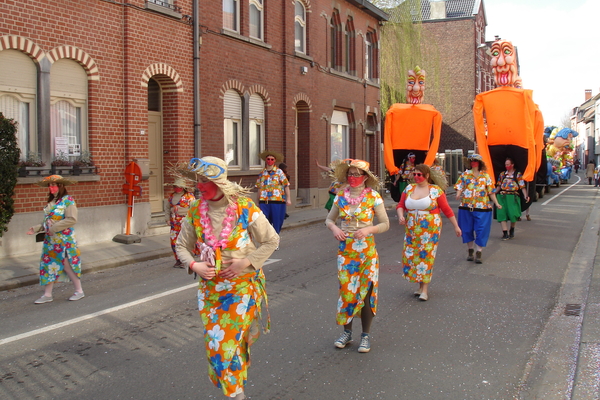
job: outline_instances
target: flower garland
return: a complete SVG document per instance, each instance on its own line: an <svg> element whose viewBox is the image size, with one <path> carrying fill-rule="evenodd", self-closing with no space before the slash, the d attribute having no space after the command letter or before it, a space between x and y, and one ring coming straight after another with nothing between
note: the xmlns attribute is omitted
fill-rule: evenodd
<svg viewBox="0 0 600 400"><path fill-rule="evenodd" d="M371 190L369 187L365 187L362 191L358 197L354 198L350 197L350 192L348 187L347 186L344 190L344 196L350 205L358 205L362 200L367 193Z"/></svg>
<svg viewBox="0 0 600 400"><path fill-rule="evenodd" d="M233 222L236 216L237 203L233 203L229 204L226 210L226 217L223 221L222 225L223 227L220 235L221 239L217 241L213 233L212 225L209 217L208 216L208 203L204 200L200 200L200 205L199 209L200 213L200 222L203 229L204 239L205 243L214 249L219 248L225 248L228 242L229 235L233 229Z"/></svg>

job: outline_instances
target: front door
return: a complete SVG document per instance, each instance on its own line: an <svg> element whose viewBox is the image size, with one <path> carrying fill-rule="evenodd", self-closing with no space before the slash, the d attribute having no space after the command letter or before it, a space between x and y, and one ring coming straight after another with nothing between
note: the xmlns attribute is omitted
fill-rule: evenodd
<svg viewBox="0 0 600 400"><path fill-rule="evenodd" d="M149 161L149 200L152 213L163 212L164 187L163 184L163 154L162 145L163 141L162 134L162 114L158 112L149 111L148 122L148 139Z"/></svg>

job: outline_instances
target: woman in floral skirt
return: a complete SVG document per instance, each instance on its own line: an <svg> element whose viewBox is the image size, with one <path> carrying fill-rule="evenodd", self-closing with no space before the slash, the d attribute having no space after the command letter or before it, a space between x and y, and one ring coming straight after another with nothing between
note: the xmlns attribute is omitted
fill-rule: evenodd
<svg viewBox="0 0 600 400"><path fill-rule="evenodd" d="M30 228L26 234L30 235L45 232L40 267L40 285L44 286L44 295L33 303L41 304L53 301L52 291L55 281L64 282L72 281L76 291L68 300L75 301L83 298L84 294L80 280L81 272L81 266L80 253L75 238L73 227L77 221L77 209L75 201L67 192L66 186L76 183L59 175L51 175L36 184L48 188L48 202L44 210L44 218L42 224Z"/></svg>
<svg viewBox="0 0 600 400"><path fill-rule="evenodd" d="M339 285L339 294L336 323L344 326L344 332L333 344L338 348L344 348L352 339L352 324L354 317L360 316L362 326L362 334L358 352L365 353L370 351L370 327L377 308L379 261L373 234L385 232L389 229L389 221L382 198L375 189L379 187L379 182L369 169L369 163L361 160L348 160L335 168L336 181L345 183L335 198L326 220L326 226L333 232L333 236L339 241L337 262ZM338 217L341 221L341 228L335 224ZM373 226L374 215L379 223Z"/></svg>
<svg viewBox="0 0 600 400"><path fill-rule="evenodd" d="M209 367L209 378L228 398L245 399L245 388L250 360L250 347L260 334L259 323L261 319L263 300L266 305L265 277L262 270L263 264L279 244L279 236L261 211L250 198L245 196L247 190L227 179L227 166L222 159L207 156L200 159L192 159L187 170L181 172L187 177L196 180L201 197L192 203L188 215L184 218L176 246L177 255L190 274L195 273L201 277L198 292L198 305L204 328L204 336ZM200 262L193 259L197 241L200 245ZM268 321L265 332L270 328Z"/></svg>
<svg viewBox="0 0 600 400"><path fill-rule="evenodd" d="M415 168L412 174L413 180L417 183L408 185L402 194L400 201L396 207L400 225L405 225L404 247L402 264L404 277L411 282L419 283L419 289L414 293L422 301L428 301L428 288L431 278L442 225L440 210L444 213L453 225L457 236L461 237L461 230L444 194L446 187L446 180L436 174L432 174L430 169L427 165L419 164Z"/></svg>

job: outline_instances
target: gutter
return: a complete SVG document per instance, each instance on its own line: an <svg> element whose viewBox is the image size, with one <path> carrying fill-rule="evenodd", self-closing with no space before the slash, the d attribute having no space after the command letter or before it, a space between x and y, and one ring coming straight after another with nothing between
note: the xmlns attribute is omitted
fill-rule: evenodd
<svg viewBox="0 0 600 400"><path fill-rule="evenodd" d="M201 155L201 126L200 124L201 120L200 113L201 109L200 100L200 67L199 48L201 44L199 17L199 9L198 0L193 0L193 84L194 130L194 156L199 158Z"/></svg>

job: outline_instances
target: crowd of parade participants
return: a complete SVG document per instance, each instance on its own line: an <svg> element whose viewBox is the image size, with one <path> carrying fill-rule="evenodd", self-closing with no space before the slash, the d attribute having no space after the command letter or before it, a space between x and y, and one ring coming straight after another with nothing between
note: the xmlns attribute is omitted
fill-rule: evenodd
<svg viewBox="0 0 600 400"><path fill-rule="evenodd" d="M571 139L578 133L567 128L544 127L540 110L533 101L531 91L524 89L516 67L516 53L510 41L498 40L491 47L492 65L497 88L477 95L473 109L477 152L466 157L466 165L453 187L459 204L456 216L446 198L448 180L437 156L443 116L432 105L422 104L426 74L419 66L408 72L406 104L393 104L386 113L384 137L384 160L390 179L389 192L395 203L398 222L404 232L401 266L404 278L415 284L414 294L421 302L429 299L429 288L442 227L442 213L447 217L455 234L467 247L467 260L481 265L494 218L500 223L502 241L515 238L515 226L524 211L527 221L532 220L528 212L537 182L549 184L568 180L572 169L582 167L580 161L572 159ZM203 324L209 379L229 398L244 399L250 361L250 348L262 331L268 332L270 325L263 263L279 248L279 234L286 217L286 206L291 205L289 182L282 153L266 150L259 155L266 164L256 180L257 204L250 197L250 189L229 180L227 162L217 157L194 158L171 169L173 192L168 199L174 265L199 278L197 302ZM366 161L358 159L336 160L326 166L316 163L331 179L325 224L337 245L337 272L339 293L335 321L344 329L333 345L343 349L352 341L354 317L361 318L361 333L357 351L365 354L371 350L371 325L377 312L379 259L374 236L391 228L381 192L383 186ZM76 292L68 299L74 301L83 298L80 262L73 226L78 219L75 203L64 187L74 183L56 174L38 183L50 189L43 224L31 228L27 234L37 234L44 242L39 281L45 288L44 294L35 304L52 302L52 286L55 281L72 280ZM585 168L587 178L597 186L600 170L591 162Z"/></svg>

